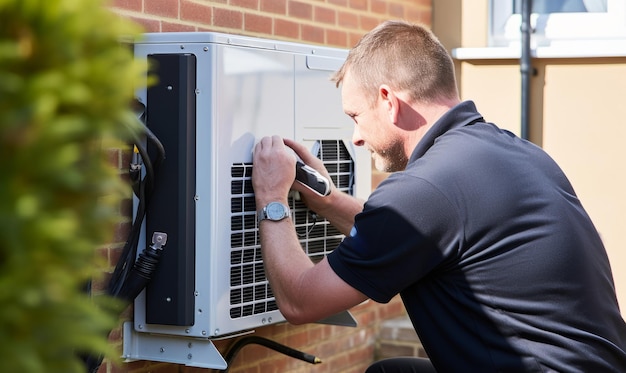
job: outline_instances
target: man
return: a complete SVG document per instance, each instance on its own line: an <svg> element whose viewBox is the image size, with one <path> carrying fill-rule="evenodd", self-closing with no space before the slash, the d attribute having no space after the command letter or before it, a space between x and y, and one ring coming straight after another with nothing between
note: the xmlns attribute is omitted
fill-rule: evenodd
<svg viewBox="0 0 626 373"><path fill-rule="evenodd" d="M315 266L302 251L291 219L260 221L261 244L267 275L281 311L288 321L297 324L315 321L349 308L369 298L384 303L399 293L430 361L413 358L384 360L371 366L367 372L398 372L439 371L446 372L537 371L626 372L626 326L618 308L610 266L601 239L564 174L549 156L538 147L484 121L471 101L460 102L456 86L453 64L446 50L426 28L402 22L389 20L369 33L350 51L346 61L333 79L342 86L343 109L354 121L353 143L370 150L378 170L393 172L364 203L334 188L328 197L318 197L294 181L295 160L288 148L292 148L305 162L327 175L322 163L302 145L276 136L263 138L255 147L252 180L258 209L272 202L286 203L290 187L301 192L310 208L328 220L348 237L326 258Z"/></svg>

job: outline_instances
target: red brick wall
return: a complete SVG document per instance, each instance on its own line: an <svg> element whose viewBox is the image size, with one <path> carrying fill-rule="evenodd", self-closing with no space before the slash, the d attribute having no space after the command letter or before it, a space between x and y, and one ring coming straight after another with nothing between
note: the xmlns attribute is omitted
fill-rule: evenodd
<svg viewBox="0 0 626 373"><path fill-rule="evenodd" d="M110 8L119 14L132 19L143 26L146 32L203 31L212 31L348 48L355 44L364 33L386 19L401 19L429 24L431 19L431 0L181 0L111 0ZM300 326L285 324L263 327L256 330L256 334L322 358L323 364L312 365L290 358L258 345L248 345L241 350L232 363L229 372L234 373L301 373L305 372L324 373L360 373L374 360L374 351L381 322L404 314L404 309L398 298L388 304L380 305L370 301L351 310L360 325L356 328L319 325L315 324ZM105 361L99 373L130 372L153 372L157 373L180 372L205 372L209 370L172 364L139 361L116 366ZM130 203L126 203L122 211L128 221L122 224L116 237L120 240L103 250L113 268L119 255L130 224ZM223 355L235 339L214 342ZM119 164L120 170L127 170L128 158L120 151ZM121 333L117 330L111 334L111 342L121 347ZM373 185L377 184L382 175L375 175ZM130 317L128 312L123 316Z"/></svg>
<svg viewBox="0 0 626 373"><path fill-rule="evenodd" d="M429 24L431 19L431 0L212 0L111 0L111 8L122 15L130 17L143 25L147 32L197 31L214 31L320 44L349 48L355 44L362 35L382 21L388 19L402 19Z"/></svg>

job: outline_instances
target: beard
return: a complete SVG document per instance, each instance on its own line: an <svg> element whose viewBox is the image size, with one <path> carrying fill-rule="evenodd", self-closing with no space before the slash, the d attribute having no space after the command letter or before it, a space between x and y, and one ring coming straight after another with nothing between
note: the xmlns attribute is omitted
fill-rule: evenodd
<svg viewBox="0 0 626 373"><path fill-rule="evenodd" d="M392 172L401 171L405 169L409 159L405 156L403 144L397 141L390 144L383 149L374 149L370 148L375 167L378 171L385 172Z"/></svg>

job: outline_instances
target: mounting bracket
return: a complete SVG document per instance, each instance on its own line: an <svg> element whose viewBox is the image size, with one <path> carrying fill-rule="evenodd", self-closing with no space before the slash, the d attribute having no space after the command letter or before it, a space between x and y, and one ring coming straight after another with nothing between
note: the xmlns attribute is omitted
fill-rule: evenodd
<svg viewBox="0 0 626 373"><path fill-rule="evenodd" d="M123 325L123 353L122 357L128 362L138 360L146 360L173 363L204 368L219 369L223 370L227 368L227 364L211 340L203 338L181 337L177 336L160 334L140 333L134 330L132 322L125 322Z"/></svg>

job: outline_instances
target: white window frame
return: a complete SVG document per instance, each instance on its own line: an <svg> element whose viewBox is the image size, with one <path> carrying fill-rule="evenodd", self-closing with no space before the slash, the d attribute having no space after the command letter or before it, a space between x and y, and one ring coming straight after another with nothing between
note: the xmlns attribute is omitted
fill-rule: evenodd
<svg viewBox="0 0 626 373"><path fill-rule="evenodd" d="M626 39L626 0L607 0L607 12L597 13L565 13L531 14L531 25L533 32L531 39L531 47L580 47L593 44L599 41L604 43L613 41ZM490 14L489 47L516 47L520 45L521 35L520 36L521 15L513 13L512 0L490 0Z"/></svg>

